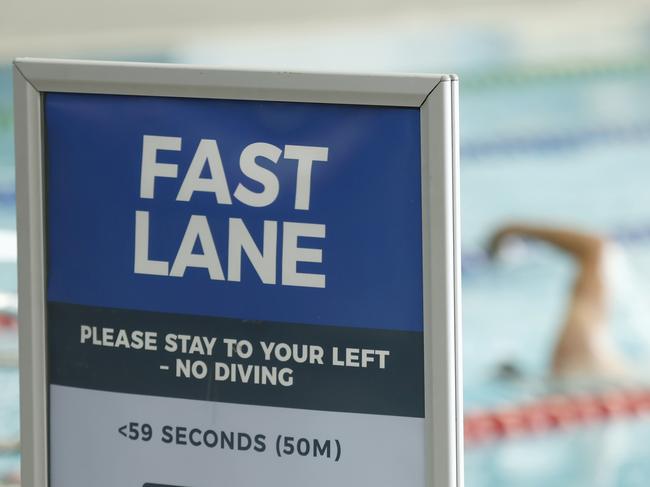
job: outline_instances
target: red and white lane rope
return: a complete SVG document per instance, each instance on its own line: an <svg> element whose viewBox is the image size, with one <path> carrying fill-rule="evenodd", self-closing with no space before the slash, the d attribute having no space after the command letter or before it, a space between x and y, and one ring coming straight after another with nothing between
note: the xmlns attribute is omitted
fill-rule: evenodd
<svg viewBox="0 0 650 487"><path fill-rule="evenodd" d="M528 403L486 411L465 414L464 424L466 444L473 445L488 441L527 435L566 428L570 426L589 424L614 418L639 416L650 413L650 390L613 391L593 394L581 394L561 396L554 396Z"/></svg>
<svg viewBox="0 0 650 487"><path fill-rule="evenodd" d="M17 320L17 315L0 311L0 330L16 330L18 325Z"/></svg>

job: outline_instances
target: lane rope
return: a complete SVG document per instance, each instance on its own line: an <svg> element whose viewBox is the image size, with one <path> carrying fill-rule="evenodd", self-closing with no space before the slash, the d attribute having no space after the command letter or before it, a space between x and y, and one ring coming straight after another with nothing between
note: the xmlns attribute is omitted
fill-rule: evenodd
<svg viewBox="0 0 650 487"><path fill-rule="evenodd" d="M604 235L605 238L624 246L647 243L650 242L650 224L642 225L616 229ZM475 250L466 250L462 252L461 266L463 273L468 273L475 272L491 264L491 259L485 249L479 249Z"/></svg>
<svg viewBox="0 0 650 487"><path fill-rule="evenodd" d="M606 126L589 128L581 131L542 134L538 135L523 135L483 141L472 141L461 143L461 160L489 158L496 156L510 156L515 153L545 153L575 150L590 144L608 144L625 142L646 141L650 139L650 122L645 121L623 126Z"/></svg>
<svg viewBox="0 0 650 487"><path fill-rule="evenodd" d="M468 74L461 78L461 85L463 90L474 90L479 91L488 88L510 88L517 85L563 81L575 79L596 79L609 77L636 76L650 73L650 61L647 56L638 58L632 57L625 59L615 59L592 62L578 62L574 61L560 64L547 64L535 66L504 68L481 74Z"/></svg>
<svg viewBox="0 0 650 487"><path fill-rule="evenodd" d="M636 417L650 413L650 390L611 391L594 394L582 394L558 396L552 396L532 402L486 411L475 412L466 414L464 420L464 437L467 445L472 446L503 439L520 437L558 430L564 430L570 427L601 422L617 418Z"/></svg>

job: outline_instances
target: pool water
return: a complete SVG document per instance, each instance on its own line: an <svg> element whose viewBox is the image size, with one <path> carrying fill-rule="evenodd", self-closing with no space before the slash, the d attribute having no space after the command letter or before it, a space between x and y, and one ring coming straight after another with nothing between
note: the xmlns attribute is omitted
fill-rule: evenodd
<svg viewBox="0 0 650 487"><path fill-rule="evenodd" d="M612 336L629 357L648 370L650 345L650 213L650 117L643 99L650 77L646 70L620 72L604 70L600 73L524 80L513 79L481 86L480 82L461 92L461 197L463 261L464 385L465 411L477 411L519 404L550 393L546 377L558 327L563 318L575 268L570 259L543 245L515 242L496 263L488 261L483 250L491 234L502 225L516 220L578 228L618 238L625 259L612 290L616 295L611 315ZM467 487L562 486L646 486L650 478L650 443L643 441L650 432L650 417L636 417L600 423L466 447L465 470ZM506 362L515 364L524 372L524 382L508 383L494 378L499 365Z"/></svg>
<svg viewBox="0 0 650 487"><path fill-rule="evenodd" d="M469 487L498 486L537 487L559 486L574 487L646 487L650 478L650 445L642 440L650 435L650 417L618 420L602 424L594 424L560 432L553 432L526 438L507 440L467 449L465 453L465 484Z"/></svg>
<svg viewBox="0 0 650 487"><path fill-rule="evenodd" d="M17 270L15 258L15 205L14 188L15 184L14 171L13 117L11 92L11 70L4 65L0 70L0 294L5 293L15 294L17 289ZM0 443L11 443L19 438L19 385L17 369L0 367ZM17 336L15 332L2 330L0 334L0 356L16 356L18 347ZM19 469L20 459L19 454L0 454L0 478Z"/></svg>
<svg viewBox="0 0 650 487"><path fill-rule="evenodd" d="M650 223L650 194L645 187L650 179L650 165L643 157L643 153L650 155L650 140L589 147L552 153L493 156L480 161L464 161L462 184L463 247L469 255L476 254L499 226L512 221L525 221L574 227L610 235L647 228ZM463 275L463 301L465 336L465 381L470 400L472 387L497 360L514 359L532 373L540 374L547 368L549 351L553 344L558 323L562 320L574 269L569 259L541 246L528 245L512 250L508 259L493 265L481 259L472 266L466 265ZM638 321L647 318L643 297L650 294L650 281L644 277L650 275L650 239L640 238L622 245L630 272L627 281L619 284L638 294L638 301L623 304L612 329L619 339L628 341L643 338L647 344L650 326L645 330L638 329ZM489 350L484 345L496 331L498 338ZM525 342L538 344L534 350L522 346Z"/></svg>

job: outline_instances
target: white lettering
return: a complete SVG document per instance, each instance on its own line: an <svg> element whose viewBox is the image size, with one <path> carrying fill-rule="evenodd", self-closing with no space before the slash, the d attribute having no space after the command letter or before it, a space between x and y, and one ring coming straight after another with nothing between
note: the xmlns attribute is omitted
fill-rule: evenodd
<svg viewBox="0 0 650 487"><path fill-rule="evenodd" d="M162 163L157 162L157 150L181 151L181 137L171 137L143 135L143 147L141 169L141 178L140 197L150 199L154 198L154 182L156 177L161 177L176 178L178 169L176 164Z"/></svg>
<svg viewBox="0 0 650 487"><path fill-rule="evenodd" d="M177 201L189 201L195 191L202 192L211 192L215 194L216 199L218 204L232 204L230 193L218 146L216 140L206 139L202 139L199 144L182 184L177 197ZM207 162L210 172L210 178L202 178L201 174Z"/></svg>
<svg viewBox="0 0 650 487"><path fill-rule="evenodd" d="M241 281L241 263L243 250L263 283L268 284L276 284L276 278L277 221L264 221L263 244L263 251L259 250L243 221L238 218L229 218L228 260L228 281Z"/></svg>
<svg viewBox="0 0 650 487"><path fill-rule="evenodd" d="M264 188L262 192L254 192L244 186L240 183L235 190L234 195L239 201L249 206L256 207L264 207L269 205L274 202L278 195L279 191L279 182L275 174L267 169L257 164L256 157L263 157L276 164L283 152L277 147L267 143L258 142L248 145L242 152L240 158L240 168L243 174L255 181L261 184Z"/></svg>
<svg viewBox="0 0 650 487"><path fill-rule="evenodd" d="M134 273L139 274L158 275L167 276L169 263L165 261L149 260L149 212L145 211L136 211L135 242L135 250Z"/></svg>
<svg viewBox="0 0 650 487"><path fill-rule="evenodd" d="M192 215L171 270L170 275L176 277L183 277L185 271L188 267L201 268L207 269L212 280L224 280L224 275L208 223L207 218L201 215ZM201 245L202 253L195 254L193 251L197 242Z"/></svg>
<svg viewBox="0 0 650 487"><path fill-rule="evenodd" d="M326 233L326 229L325 225L304 223L284 222L283 227L282 274L282 284L286 285L319 288L325 288L326 280L324 274L304 273L298 272L297 267L297 262L322 263L322 250L313 248L302 248L298 246L298 237L325 238Z"/></svg>
<svg viewBox="0 0 650 487"><path fill-rule="evenodd" d="M309 210L311 189L311 175L313 162L326 162L328 159L328 148L324 147L298 146L286 145L284 151L284 157L287 159L294 159L298 160L296 184L295 205L295 210Z"/></svg>

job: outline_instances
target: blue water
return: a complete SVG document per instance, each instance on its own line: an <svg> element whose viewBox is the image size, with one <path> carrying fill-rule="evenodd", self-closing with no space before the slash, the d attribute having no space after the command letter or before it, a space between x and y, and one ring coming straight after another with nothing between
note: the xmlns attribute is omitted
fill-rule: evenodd
<svg viewBox="0 0 650 487"><path fill-rule="evenodd" d="M650 81L650 71L640 71L632 74L626 72L595 75L587 72L584 76L534 78L524 81L510 80L482 85L468 80L468 88L463 91L461 82L461 124L464 150L463 165L469 164L468 155L474 162L476 148L482 144L510 142L517 139L532 137L540 139L551 136L563 137L592 131L599 128L620 129L646 125L650 121L641 104ZM502 157L508 152L497 154Z"/></svg>
<svg viewBox="0 0 650 487"><path fill-rule="evenodd" d="M14 157L11 86L11 72L9 67L3 66L0 70L0 233L14 232L16 224L15 215L15 201L13 196L15 183L14 172ZM19 379L17 370L10 368L0 368L0 443L17 441L19 435ZM17 270L15 261L2 258L0 262L0 292L6 292L15 293L17 288L16 276ZM14 355L18 346L16 333L11 331L0 331L0 354L8 353ZM20 457L16 454L0 454L0 478L7 474L18 470L20 463ZM0 248L0 256L8 253ZM6 243L7 238L1 240Z"/></svg>
<svg viewBox="0 0 650 487"><path fill-rule="evenodd" d="M646 227L650 221L650 192L646 190L650 175L650 166L643 154L650 154L650 140L605 145L598 144L574 150L540 154L534 153L510 154L477 161L464 161L462 172L462 229L464 252L477 252L499 226L512 221L524 221L572 227L607 234L621 229ZM519 250L514 257L495 265L483 264L464 273L463 289L465 332L465 378L470 398L472 385L481 381L482 371L497 359L515 358L532 372L540 373L545 369L557 326L563 316L568 288L573 274L572 263L563 256L540 246L529 246ZM649 283L644 277L650 272L650 241L638 241L624 246L630 266L636 267L632 277L637 289L646 289ZM486 349L484 345L495 329L499 332L493 348ZM523 341L537 345L533 351L522 346Z"/></svg>
<svg viewBox="0 0 650 487"><path fill-rule="evenodd" d="M541 245L515 245L498 263L490 263L480 254L491 234L504 223L522 221L565 226L611 235L647 228L650 222L650 118L644 101L649 79L647 73L558 79L543 83L535 81L473 88L461 94L461 131L466 155L461 155L461 193L463 252L466 258L463 280L465 410L470 411L513 405L548 393L548 373L550 356L567 303L575 266L567 257ZM466 447L466 483L467 487L562 486L646 486L650 478L650 444L642 440L650 434L650 416L569 428L562 431ZM630 358L647 370L650 347L650 316L646 302L650 291L650 239L642 237L623 242L627 270L621 277L611 321L614 339ZM503 362L516 363L527 378L522 384L509 384L495 380L496 367Z"/></svg>
<svg viewBox="0 0 650 487"><path fill-rule="evenodd" d="M554 432L516 440L505 440L479 447L466 449L465 472L467 487L497 486L538 487L556 486L563 487L647 487L650 476L650 447L644 440L650 433L650 418L620 420L576 428L561 432Z"/></svg>

